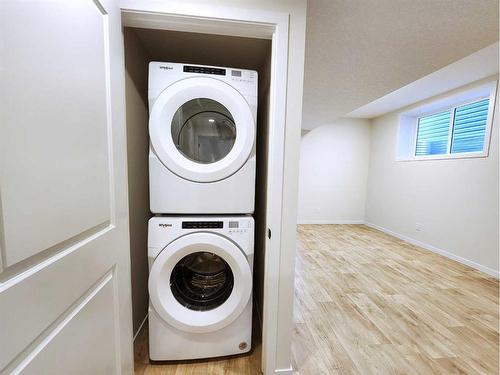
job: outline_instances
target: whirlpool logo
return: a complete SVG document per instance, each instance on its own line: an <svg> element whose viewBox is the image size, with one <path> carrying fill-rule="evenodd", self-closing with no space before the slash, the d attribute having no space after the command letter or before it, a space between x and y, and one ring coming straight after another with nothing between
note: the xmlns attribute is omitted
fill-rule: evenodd
<svg viewBox="0 0 500 375"><path fill-rule="evenodd" d="M173 67L171 66L161 66L158 68L165 70L173 70Z"/></svg>
<svg viewBox="0 0 500 375"><path fill-rule="evenodd" d="M165 228L169 228L172 227L172 224L165 223L161 223L160 222L159 227Z"/></svg>

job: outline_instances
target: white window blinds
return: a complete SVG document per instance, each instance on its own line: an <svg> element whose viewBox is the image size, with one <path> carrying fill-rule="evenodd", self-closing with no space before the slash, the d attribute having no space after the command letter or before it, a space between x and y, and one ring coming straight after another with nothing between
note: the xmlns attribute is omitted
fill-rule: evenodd
<svg viewBox="0 0 500 375"><path fill-rule="evenodd" d="M489 99L484 99L464 105L455 107L449 110L418 118L417 138L416 141L415 156L443 155L464 153L479 152L483 152L486 133L489 103Z"/></svg>
<svg viewBox="0 0 500 375"><path fill-rule="evenodd" d="M459 153L483 151L486 130L489 100L485 99L480 101L455 108L455 115L451 148L451 153Z"/></svg>

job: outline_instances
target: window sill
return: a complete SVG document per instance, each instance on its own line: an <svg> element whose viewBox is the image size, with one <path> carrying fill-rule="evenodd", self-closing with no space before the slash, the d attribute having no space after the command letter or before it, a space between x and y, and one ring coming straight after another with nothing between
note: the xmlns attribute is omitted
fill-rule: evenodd
<svg viewBox="0 0 500 375"><path fill-rule="evenodd" d="M439 160L462 159L485 158L489 157L487 152L471 152L469 153L452 154L440 155L418 156L418 157L415 156L403 158L398 158L394 161L400 162L419 161L434 161Z"/></svg>

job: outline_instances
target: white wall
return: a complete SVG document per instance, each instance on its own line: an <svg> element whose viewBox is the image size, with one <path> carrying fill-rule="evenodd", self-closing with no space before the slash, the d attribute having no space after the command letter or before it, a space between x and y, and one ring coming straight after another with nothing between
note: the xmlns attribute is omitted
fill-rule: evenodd
<svg viewBox="0 0 500 375"><path fill-rule="evenodd" d="M298 217L299 223L363 223L365 216L365 205L370 149L370 121L362 119L342 119L332 124L321 126L307 133L302 137L300 161Z"/></svg>
<svg viewBox="0 0 500 375"><path fill-rule="evenodd" d="M398 128L398 117L405 109L382 116L373 121L366 213L366 221L371 224L439 252L492 274L498 274L499 250L499 186L498 113L498 101L497 99L489 158L412 161L395 161L395 152Z"/></svg>

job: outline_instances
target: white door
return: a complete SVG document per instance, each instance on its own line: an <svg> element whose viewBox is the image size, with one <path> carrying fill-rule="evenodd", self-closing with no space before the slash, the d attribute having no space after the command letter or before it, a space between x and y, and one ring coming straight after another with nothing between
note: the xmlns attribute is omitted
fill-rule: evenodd
<svg viewBox="0 0 500 375"><path fill-rule="evenodd" d="M64 374L98 374L129 373L133 371L126 164L124 116L123 61L120 11L112 0L32 1L2 0L0 4L0 315L0 373Z"/></svg>
<svg viewBox="0 0 500 375"><path fill-rule="evenodd" d="M168 87L161 93L152 106L149 123L150 140L154 150L164 165L177 175L188 180L198 182L213 182L229 177L240 169L247 160L253 148L255 133L254 117L246 100L238 91L228 84L216 79L204 77L182 79Z"/></svg>
<svg viewBox="0 0 500 375"><path fill-rule="evenodd" d="M252 272L247 259L242 250L230 240L215 233L200 232L188 234L175 240L166 246L155 259L150 271L149 284L149 291L151 303L157 313L167 322L182 331L199 333L212 332L222 329L238 318L248 303L252 289Z"/></svg>

